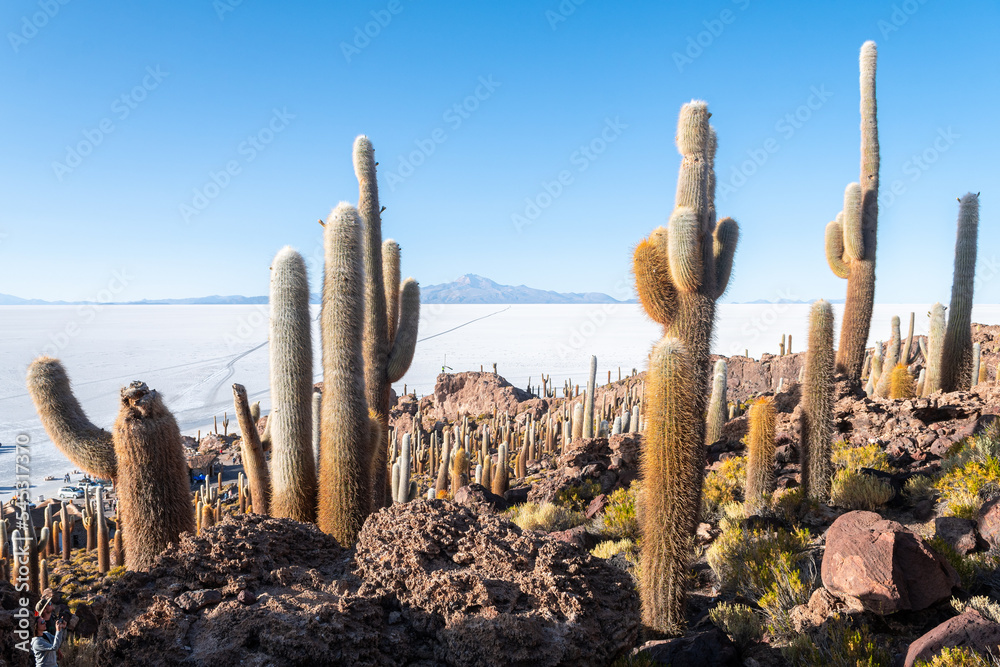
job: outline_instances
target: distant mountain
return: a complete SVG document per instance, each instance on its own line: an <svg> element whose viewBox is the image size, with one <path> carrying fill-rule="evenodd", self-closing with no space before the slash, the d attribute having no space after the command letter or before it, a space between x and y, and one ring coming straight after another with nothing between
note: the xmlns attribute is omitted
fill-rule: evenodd
<svg viewBox="0 0 1000 667"><path fill-rule="evenodd" d="M775 301L763 299L758 299L753 301L743 302L734 302L734 305L749 305L772 304L810 304L815 301L799 300L794 300L781 298ZM843 299L827 299L828 302L832 304L842 304L846 301Z"/></svg>
<svg viewBox="0 0 1000 667"><path fill-rule="evenodd" d="M467 274L450 283L425 286L421 286L421 302L431 304L577 304L600 303L624 303L606 294L594 292L584 293L562 293L532 288L523 285L515 286L501 285L487 278L472 274Z"/></svg>

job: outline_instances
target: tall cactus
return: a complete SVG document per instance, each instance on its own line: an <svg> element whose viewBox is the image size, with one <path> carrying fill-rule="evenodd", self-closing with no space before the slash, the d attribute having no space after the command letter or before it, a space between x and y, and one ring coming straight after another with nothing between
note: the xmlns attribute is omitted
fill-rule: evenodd
<svg viewBox="0 0 1000 667"><path fill-rule="evenodd" d="M972 359L973 365L971 375L971 386L973 387L981 381L981 344L977 342L973 344Z"/></svg>
<svg viewBox="0 0 1000 667"><path fill-rule="evenodd" d="M119 475L115 485L121 513L133 527L125 537L126 567L131 570L146 569L170 543L178 543L180 533L194 531L194 522L190 507L189 477L177 421L165 406L159 393L151 390L142 382L135 381L121 391L121 408L113 430Z"/></svg>
<svg viewBox="0 0 1000 667"><path fill-rule="evenodd" d="M644 624L658 632L677 635L683 631L688 568L693 556L691 545L697 522L702 471L702 443L698 425L701 416L697 411L696 370L682 343L674 338L665 338L651 351L646 386L648 428L641 456L642 488L640 589Z"/></svg>
<svg viewBox="0 0 1000 667"><path fill-rule="evenodd" d="M265 515L269 514L271 491L270 479L260 436L250 414L245 387L234 383L233 388L235 410L241 432L241 454L251 496L251 508L254 513Z"/></svg>
<svg viewBox="0 0 1000 667"><path fill-rule="evenodd" d="M597 367L597 357L592 355L590 363L590 368L588 380L583 422L583 438L593 438L595 434L594 431L594 409Z"/></svg>
<svg viewBox="0 0 1000 667"><path fill-rule="evenodd" d="M973 300L979 217L979 194L967 193L960 200L955 252L953 283L942 357L941 380L942 389L946 392L968 389L975 383L972 373L973 360L972 355L971 316Z"/></svg>
<svg viewBox="0 0 1000 667"><path fill-rule="evenodd" d="M270 514L276 517L289 518L305 522L314 522L316 514L317 482L315 462L312 446L312 407L313 365L308 283L305 263L301 255L290 247L284 247L274 258L271 269L270 292L270 380L272 407L268 421L272 423L271 491Z"/></svg>
<svg viewBox="0 0 1000 667"><path fill-rule="evenodd" d="M845 190L843 214L828 225L826 231L826 256L834 274L848 281L836 366L838 370L855 380L860 380L869 332L874 301L878 203L879 155L876 91L876 72L877 50L874 42L868 41L861 47L860 60L861 166L859 183L850 183Z"/></svg>
<svg viewBox="0 0 1000 667"><path fill-rule="evenodd" d="M728 284L739 233L737 223L728 217L716 224L714 159L717 141L706 102L692 101L681 108L676 139L682 157L674 206L668 229L658 228L635 249L634 266L637 290L646 314L664 327L664 339L651 351L643 414L646 443L643 452L643 494L641 590L644 622L656 631L675 634L683 630L687 567L692 557L691 545L699 509L705 456L706 425L704 420L716 299L723 294Z"/></svg>
<svg viewBox="0 0 1000 667"><path fill-rule="evenodd" d="M894 315L891 320L891 337L886 352L886 354L882 361L882 371L875 387L877 397L888 398L890 389L892 372L900 360L901 341L900 334L900 318Z"/></svg>
<svg viewBox="0 0 1000 667"><path fill-rule="evenodd" d="M331 214L325 226L325 271L321 318L324 386L322 401L318 521L320 529L333 536L344 546L353 545L364 521L372 509L373 462L379 454L384 457L381 429L374 429L365 395L365 362L363 348L365 313L364 302L365 294L362 225L358 210L346 203L341 203ZM378 434L379 440L373 442L373 434Z"/></svg>
<svg viewBox="0 0 1000 667"><path fill-rule="evenodd" d="M765 508L774 489L775 435L775 409L772 398L765 397L756 401L751 407L749 413L749 430L747 440L747 476L745 496L748 512L758 512Z"/></svg>
<svg viewBox="0 0 1000 667"><path fill-rule="evenodd" d="M727 367L725 359L720 359L715 363L712 392L709 403L706 424L706 445L710 445L721 439L723 429L728 417L727 388Z"/></svg>
<svg viewBox="0 0 1000 667"><path fill-rule="evenodd" d="M400 288L399 247L393 240L382 241L381 218L374 152L370 139L363 135L355 139L353 154L355 173L359 183L359 197L358 210L363 221L363 327L365 396L368 404L381 420L381 432L387 433L391 384L402 378L411 363L416 343L419 315L419 285L412 279L406 279ZM385 443L380 443L375 452L372 486L375 507L382 507L387 501L387 472Z"/></svg>
<svg viewBox="0 0 1000 667"><path fill-rule="evenodd" d="M803 407L800 418L803 457L802 464L802 484L808 497L824 502L829 496L833 466L831 461L833 424L834 386L833 314L831 305L823 299L812 304L809 321L809 336L803 392Z"/></svg>
<svg viewBox="0 0 1000 667"><path fill-rule="evenodd" d="M674 209L668 228L658 228L635 249L634 270L638 295L647 314L664 327L665 336L680 340L691 358L694 369L696 413L704 416L710 369L710 343L713 331L716 301L727 289L739 234L737 222L728 217L715 224L714 184L715 131L709 124L710 115L706 102L694 101L682 106L677 129L677 146L682 156ZM696 429L699 442L705 442L705 423L700 417ZM705 447L703 443L698 458L703 461Z"/></svg>
<svg viewBox="0 0 1000 667"><path fill-rule="evenodd" d="M926 397L942 388L942 360L945 336L945 307L940 303L935 303L929 313L930 321L926 349L927 353L925 361L926 367L926 376L921 392L921 396Z"/></svg>

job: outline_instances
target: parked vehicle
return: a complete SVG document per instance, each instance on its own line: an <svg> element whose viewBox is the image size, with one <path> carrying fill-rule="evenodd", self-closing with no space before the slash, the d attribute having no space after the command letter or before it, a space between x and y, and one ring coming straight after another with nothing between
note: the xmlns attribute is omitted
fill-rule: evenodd
<svg viewBox="0 0 1000 667"><path fill-rule="evenodd" d="M57 496L61 499L80 499L84 498L84 493L83 488L67 486L60 489Z"/></svg>

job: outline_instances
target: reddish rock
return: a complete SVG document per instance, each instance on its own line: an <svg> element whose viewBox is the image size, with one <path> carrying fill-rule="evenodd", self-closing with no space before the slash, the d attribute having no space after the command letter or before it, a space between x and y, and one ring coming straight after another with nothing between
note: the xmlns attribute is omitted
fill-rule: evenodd
<svg viewBox="0 0 1000 667"><path fill-rule="evenodd" d="M977 545L976 523L970 520L957 517L940 517L935 519L935 537L941 539L961 554L968 554L975 550Z"/></svg>
<svg viewBox="0 0 1000 667"><path fill-rule="evenodd" d="M435 406L428 416L453 420L462 415L478 416L484 414L493 414L494 406L499 413L517 414L520 403L533 398L529 393L512 385L500 375L486 372L464 372L466 373L447 374L443 373L438 376L433 395Z"/></svg>
<svg viewBox="0 0 1000 667"><path fill-rule="evenodd" d="M480 484L472 484L461 487L456 491L454 499L456 503L472 507L481 506L485 505L492 509L500 511L507 509L507 504L504 498L493 493Z"/></svg>
<svg viewBox="0 0 1000 667"><path fill-rule="evenodd" d="M645 658L655 665L670 665L678 667L685 665L701 667L734 667L741 664L736 647L724 632L713 626L710 630L678 638L646 642L636 650L635 654Z"/></svg>
<svg viewBox="0 0 1000 667"><path fill-rule="evenodd" d="M834 594L851 596L860 599L866 610L883 615L902 610L920 610L950 597L952 588L959 584L959 577L950 564L928 546L920 537L897 522L886 520L875 512L853 511L840 516L826 532L826 545L821 569L823 585Z"/></svg>
<svg viewBox="0 0 1000 667"><path fill-rule="evenodd" d="M175 600L176 605L186 612L193 612L213 604L216 604L222 601L222 595L220 591L213 589L201 589L203 590L189 591L181 594Z"/></svg>
<svg viewBox="0 0 1000 667"><path fill-rule="evenodd" d="M992 546L1000 546L1000 497L989 501L982 506L979 512L977 524L980 535Z"/></svg>
<svg viewBox="0 0 1000 667"><path fill-rule="evenodd" d="M74 616L78 620L73 630L76 635L84 637L93 637L97 632L99 625L99 619L89 605L85 603L77 606Z"/></svg>
<svg viewBox="0 0 1000 667"><path fill-rule="evenodd" d="M549 538L554 539L571 544L582 550L589 550L595 547L597 543L597 539L587 531L586 526L581 525L564 531L554 531L547 534Z"/></svg>
<svg viewBox="0 0 1000 667"><path fill-rule="evenodd" d="M591 501L585 511L585 515L587 519L592 519L599 514L603 512L608 502L608 496L605 494L599 494Z"/></svg>
<svg viewBox="0 0 1000 667"><path fill-rule="evenodd" d="M962 614L952 618L937 626L919 638L910 645L905 658L904 667L912 667L920 660L929 660L944 648L968 648L982 654L991 653L996 654L1000 646L1000 625L984 618L973 609L968 609Z"/></svg>
<svg viewBox="0 0 1000 667"><path fill-rule="evenodd" d="M479 665L539 664L607 665L635 645L640 625L639 600L629 575L564 543L521 529L496 515L480 514L452 502L420 500L383 509L367 519L355 549L348 550L310 524L258 515L231 516L197 536L185 534L146 571L126 573L112 585L95 645L97 664L154 667L182 664L273 664L400 665L474 664ZM222 601L190 612L172 601L206 589L219 593ZM248 605L250 591L257 591L256 602Z"/></svg>

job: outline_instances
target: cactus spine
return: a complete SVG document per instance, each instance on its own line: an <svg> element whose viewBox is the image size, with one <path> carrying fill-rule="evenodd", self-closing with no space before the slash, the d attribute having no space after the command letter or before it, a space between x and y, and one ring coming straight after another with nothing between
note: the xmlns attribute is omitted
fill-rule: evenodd
<svg viewBox="0 0 1000 667"><path fill-rule="evenodd" d="M668 229L658 228L635 249L634 266L637 290L645 312L664 327L664 339L653 348L642 411L646 442L642 456L643 483L642 558L640 586L644 623L656 631L674 634L683 631L686 569L692 557L691 545L700 504L706 436L705 413L710 365L710 343L714 325L715 303L727 288L740 230L730 217L716 223L714 159L718 138L709 124L710 113L705 102L692 101L681 108L676 139L682 157L673 211ZM639 430L638 407L630 420L630 430Z"/></svg>
<svg viewBox="0 0 1000 667"><path fill-rule="evenodd" d="M355 173L359 183L359 213L364 222L363 239L363 327L365 396L368 404L379 416L382 432L387 434L391 384L402 378L411 363L416 342L419 314L419 286L411 279L407 279L400 289L398 247L391 239L382 244L381 218L374 152L370 139L363 135L355 140L353 154ZM383 506L387 501L385 443L380 443L375 452L372 486L375 506ZM398 321L394 313L398 307Z"/></svg>
<svg viewBox="0 0 1000 667"><path fill-rule="evenodd" d="M877 119L876 78L877 50L874 42L868 40L861 48L860 61L861 166L859 183L851 183L845 190L843 215L828 225L826 231L826 255L832 270L839 277L848 280L836 366L854 380L860 380L870 326L874 299L878 204L879 152Z"/></svg>
<svg viewBox="0 0 1000 667"><path fill-rule="evenodd" d="M751 407L749 413L749 431L747 441L747 477L745 498L748 512L756 513L765 508L774 489L775 431L775 410L772 398L765 397L756 401Z"/></svg>
<svg viewBox="0 0 1000 667"><path fill-rule="evenodd" d="M649 426L641 456L642 490L640 588L644 624L658 632L677 634L683 631L688 568L693 556L691 546L699 509L702 439L698 429L699 415L696 409L696 371L682 343L676 339L664 338L650 353L646 390Z"/></svg>
<svg viewBox="0 0 1000 667"><path fill-rule="evenodd" d="M929 312L930 320L927 342L926 374L921 396L926 397L942 388L942 360L944 348L945 332L945 307L940 303L935 303Z"/></svg>
<svg viewBox="0 0 1000 667"><path fill-rule="evenodd" d="M821 502L828 499L833 469L831 458L833 421L834 389L833 312L830 304L823 300L814 303L810 313L808 350L806 359L803 404L800 420L803 456L802 473L804 492L811 498Z"/></svg>
<svg viewBox="0 0 1000 667"><path fill-rule="evenodd" d="M309 305L309 288L305 263L301 255L290 247L284 247L275 257L271 267L270 296L270 380L272 407L268 422L272 422L271 494L270 515L314 523L316 514L316 471L312 443L312 366L311 320Z"/></svg>
<svg viewBox="0 0 1000 667"><path fill-rule="evenodd" d="M883 398L888 397L889 395L892 371L899 362L901 342L900 339L900 320L898 316L893 316L891 320L892 335L887 349L885 358L882 361L882 366L883 372L881 373L875 388L876 395Z"/></svg>
<svg viewBox="0 0 1000 667"><path fill-rule="evenodd" d="M121 408L114 426L114 442L119 471L116 487L121 515L139 529L131 531L125 540L126 567L131 570L146 569L169 544L178 542L180 534L195 529L191 508L187 464L184 457L179 428L173 416L165 406L159 393L148 389L145 383L135 381L121 391Z"/></svg>
<svg viewBox="0 0 1000 667"><path fill-rule="evenodd" d="M318 524L321 530L332 535L344 546L352 546L372 506L373 460L378 456L385 457L385 448L380 441L372 443L372 426L365 394L363 338L365 320L363 243L361 218L353 206L342 202L331 214L325 226L325 271L321 320L324 387L322 401Z"/></svg>
<svg viewBox="0 0 1000 667"><path fill-rule="evenodd" d="M725 360L720 359L715 363L712 393L709 404L706 426L706 445L710 445L721 439L723 427L727 420L728 414L727 391L727 366Z"/></svg>
<svg viewBox="0 0 1000 667"><path fill-rule="evenodd" d="M970 388L973 384L972 365L971 313L973 300L979 217L979 202L977 194L967 193L960 200L955 252L953 282L943 351L941 373L942 389L947 392Z"/></svg>
<svg viewBox="0 0 1000 667"><path fill-rule="evenodd" d="M584 438L594 438L594 407L597 366L597 357L592 355L590 363L590 369L587 387L587 392L583 420L583 432L582 434Z"/></svg>

